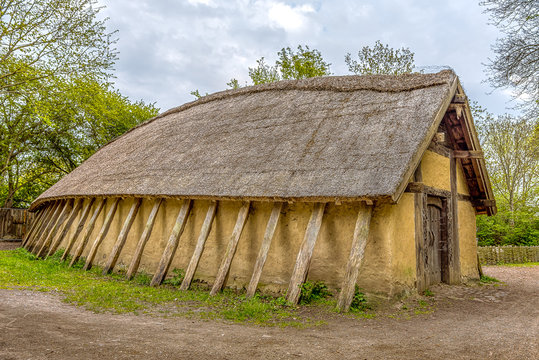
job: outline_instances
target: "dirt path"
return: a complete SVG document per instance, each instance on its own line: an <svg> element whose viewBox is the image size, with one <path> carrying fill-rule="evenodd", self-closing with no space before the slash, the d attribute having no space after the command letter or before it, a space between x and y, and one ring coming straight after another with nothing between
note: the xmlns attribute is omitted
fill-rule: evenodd
<svg viewBox="0 0 539 360"><path fill-rule="evenodd" d="M63 303L58 296L37 292L0 290L0 359L263 359L286 359L293 358L318 359L538 359L539 317L539 266L531 268L485 267L485 273L506 282L501 286L441 286L433 288L435 295L435 309L432 313L392 318L383 315L370 319L331 318L326 325L304 329L288 328L271 328L178 318L161 318L146 316L98 314Z"/></svg>

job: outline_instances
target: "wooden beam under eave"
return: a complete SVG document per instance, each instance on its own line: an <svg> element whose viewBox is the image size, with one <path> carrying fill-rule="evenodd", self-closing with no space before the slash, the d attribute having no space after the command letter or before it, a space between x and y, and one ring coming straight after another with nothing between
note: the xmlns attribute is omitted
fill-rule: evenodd
<svg viewBox="0 0 539 360"><path fill-rule="evenodd" d="M372 215L372 206L360 203L351 248L345 276L343 280L337 303L337 307L338 311L343 312L349 311L355 293L355 289L360 269L363 259L366 245L369 234L370 223Z"/></svg>
<svg viewBox="0 0 539 360"><path fill-rule="evenodd" d="M251 297L255 294L270 247L277 225L279 219L283 204L282 202L278 202L274 204L274 205L267 224L264 236L258 256L256 261L251 279L247 289L247 297Z"/></svg>
<svg viewBox="0 0 539 360"><path fill-rule="evenodd" d="M204 249L205 243L210 233L211 229L216 213L217 205L217 201L211 201L207 211L205 219L202 225L195 249L193 253L189 264L186 270L184 278L180 287L180 290L188 290L193 278Z"/></svg>
<svg viewBox="0 0 539 360"><path fill-rule="evenodd" d="M127 238L127 236L131 228L139 209L142 202L142 198L135 198L127 216L125 220L122 228L120 232L112 250L107 260L107 262L103 270L103 275L110 273L113 269L122 250Z"/></svg>
<svg viewBox="0 0 539 360"><path fill-rule="evenodd" d="M68 240L67 245L61 259L62 261L66 260L68 256L78 237L82 231L87 218L90 212L90 210L96 198L91 198L83 209L80 217L79 221L75 230L71 236Z"/></svg>
<svg viewBox="0 0 539 360"><path fill-rule="evenodd" d="M54 254L62 242L69 230L72 224L76 218L79 212L81 211L83 203L83 199L76 199L73 207L72 207L70 215L68 217L67 221L63 224L62 228L58 232L57 236L53 240L51 245L46 256L46 258Z"/></svg>
<svg viewBox="0 0 539 360"><path fill-rule="evenodd" d="M146 223L145 227L137 244L137 246L126 275L126 279L132 279L136 273L140 264L141 258L147 242L149 240L155 221L158 212L163 201L162 197L154 200L154 204L151 211Z"/></svg>
<svg viewBox="0 0 539 360"><path fill-rule="evenodd" d="M21 246L25 248L28 241L32 236L33 233L35 232L41 221L45 212L44 208L43 210L39 211L35 217L33 221L30 229L26 233L23 239Z"/></svg>
<svg viewBox="0 0 539 360"><path fill-rule="evenodd" d="M103 241L107 234L117 209L120 199L121 198L116 198L113 203L108 212L103 223L99 233L91 247L86 260L83 270L89 270L92 266L92 264L99 247Z"/></svg>
<svg viewBox="0 0 539 360"><path fill-rule="evenodd" d="M189 199L184 200L179 212L174 226L162 256L159 264L150 284L152 286L156 286L162 283L167 274L178 246L180 238L184 230L191 207L192 201Z"/></svg>
<svg viewBox="0 0 539 360"><path fill-rule="evenodd" d="M215 295L221 290L225 283L226 278L228 274L232 261L236 251L237 245L244 227L247 220L248 215L250 206L250 202L244 202L238 213L238 214L235 226L229 240L229 242L213 286L210 292L210 295Z"/></svg>
<svg viewBox="0 0 539 360"><path fill-rule="evenodd" d="M36 228L36 229L29 238L25 246L28 251L31 251L35 243L38 239L49 219L52 212L53 212L55 203L53 202L43 210L43 215L39 223Z"/></svg>
<svg viewBox="0 0 539 360"><path fill-rule="evenodd" d="M64 202L64 204L60 213L57 217L54 224L49 232L47 236L44 240L38 252L37 253L37 257L41 257L45 255L45 251L49 248L57 232L66 219L67 213L72 209L74 200L69 199Z"/></svg>
<svg viewBox="0 0 539 360"><path fill-rule="evenodd" d="M92 215L88 224L86 225L85 232L81 240L74 253L70 263L68 267L71 267L78 261L82 254L87 244L96 222L97 218L104 207L107 200L106 198L97 200L97 204Z"/></svg>
<svg viewBox="0 0 539 360"><path fill-rule="evenodd" d="M484 155L482 151L478 150L454 150L453 152L453 156L454 158L463 159L479 159L484 158Z"/></svg>
<svg viewBox="0 0 539 360"><path fill-rule="evenodd" d="M299 250L296 261L287 292L287 301L293 304L297 304L301 294L301 285L305 282L315 246L321 226L323 216L326 203L315 203L305 234L304 239Z"/></svg>
<svg viewBox="0 0 539 360"><path fill-rule="evenodd" d="M54 224L55 224L58 217L62 209L63 200L58 200L54 207L53 212L52 210L51 215L48 220L46 225L42 228L41 232L32 247L31 252L36 255L39 251L46 238L48 238Z"/></svg>

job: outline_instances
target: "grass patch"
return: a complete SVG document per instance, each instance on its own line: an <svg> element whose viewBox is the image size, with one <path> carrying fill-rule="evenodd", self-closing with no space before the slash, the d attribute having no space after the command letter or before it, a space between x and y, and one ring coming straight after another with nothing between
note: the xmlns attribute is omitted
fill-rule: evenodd
<svg viewBox="0 0 539 360"><path fill-rule="evenodd" d="M132 313L159 313L165 316L192 316L200 318L220 319L264 325L289 326L303 326L319 324L311 319L298 316L298 308L286 306L284 299L278 298L258 296L248 299L243 295L228 289L215 296L210 296L208 292L195 286L193 290L181 291L174 285L180 285L183 278L183 271L176 271L173 277L164 285L157 287L148 287L151 278L148 274L140 273L128 282L122 274L117 273L103 276L101 267L93 266L90 271L83 271L79 266L68 268L69 261L61 262L61 250L46 260L38 260L35 256L21 248L15 250L0 251L0 288L9 289L23 289L58 292L62 295L64 301L84 307L95 312Z"/></svg>
<svg viewBox="0 0 539 360"><path fill-rule="evenodd" d="M513 264L511 263L503 264L499 264L499 266L516 267L528 267L539 266L539 262L528 262L526 263L517 263Z"/></svg>
<svg viewBox="0 0 539 360"><path fill-rule="evenodd" d="M485 284L498 283L501 282L497 279L496 278L485 275L482 275L480 279L480 283Z"/></svg>

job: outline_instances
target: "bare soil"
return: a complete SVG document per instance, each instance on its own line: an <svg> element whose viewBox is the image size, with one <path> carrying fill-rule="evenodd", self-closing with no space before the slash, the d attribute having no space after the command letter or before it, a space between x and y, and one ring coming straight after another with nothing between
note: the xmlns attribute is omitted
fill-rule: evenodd
<svg viewBox="0 0 539 360"><path fill-rule="evenodd" d="M504 282L500 285L470 285L454 286L440 285L432 288L434 297L412 297L382 307L374 319L362 319L339 315L321 315L327 324L303 329L293 328L263 327L215 321L194 320L181 317L167 318L144 315L116 315L105 313L95 313L62 302L59 294L14 290L0 290L0 359L265 359L488 359L539 359L538 345L539 331L539 267L484 267L485 273ZM410 307L419 303L425 305L412 311Z"/></svg>

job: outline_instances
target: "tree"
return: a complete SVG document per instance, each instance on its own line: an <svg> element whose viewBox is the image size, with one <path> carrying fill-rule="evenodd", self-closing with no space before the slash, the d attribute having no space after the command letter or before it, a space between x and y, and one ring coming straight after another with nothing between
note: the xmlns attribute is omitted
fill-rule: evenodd
<svg viewBox="0 0 539 360"><path fill-rule="evenodd" d="M324 61L321 53L316 49L310 49L308 45L304 47L299 45L296 53L289 47L283 48L278 53L278 59L273 66L267 65L263 57L257 61L257 67L253 68L249 68L249 75L254 85L265 83L269 83L285 79L301 79L313 77L330 75L330 64Z"/></svg>
<svg viewBox="0 0 539 360"><path fill-rule="evenodd" d="M372 48L368 46L363 47L358 53L358 60L353 60L350 53L345 54L345 61L350 72L361 75L368 74L378 74L397 75L405 73L411 73L414 68L414 54L408 48L404 48L395 50L388 45L384 45L378 40Z"/></svg>
<svg viewBox="0 0 539 360"><path fill-rule="evenodd" d="M18 93L36 91L48 84L43 80L55 77L66 79L75 74L79 76L90 76L96 79L105 80L110 77L113 64L117 58L117 51L111 46L115 43L114 34L106 31L105 20L96 19L102 7L97 5L97 0L0 0L0 92L5 94L12 92Z"/></svg>
<svg viewBox="0 0 539 360"><path fill-rule="evenodd" d="M530 116L539 117L539 2L535 0L486 0L479 3L486 7L486 11L490 16L490 21L504 33L504 37L498 39L492 47L495 54L495 59L489 59L487 70L489 74L488 81L496 88L511 88L515 90L516 97L522 101L523 109L527 110Z"/></svg>

